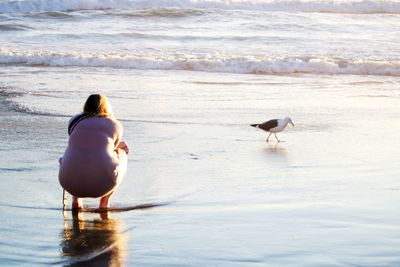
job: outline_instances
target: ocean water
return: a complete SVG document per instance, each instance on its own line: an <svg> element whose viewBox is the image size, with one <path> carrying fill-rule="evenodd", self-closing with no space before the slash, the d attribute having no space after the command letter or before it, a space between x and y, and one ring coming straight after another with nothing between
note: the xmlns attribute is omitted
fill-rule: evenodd
<svg viewBox="0 0 400 267"><path fill-rule="evenodd" d="M261 1L175 0L154 1L110 0L0 0L0 265L9 266L278 266L400 266L400 218L398 211L400 200L400 149L400 1L394 0L292 0ZM109 97L115 115L124 125L124 137L130 146L128 173L112 200L112 207L123 207L142 204L163 204L154 208L104 214L83 213L78 216L62 212L62 191L58 182L58 161L67 146L67 124L69 117L79 112L87 96L98 91ZM265 142L267 134L248 125L289 115L296 125L277 135L285 142ZM95 208L97 200L86 200L85 205Z"/></svg>

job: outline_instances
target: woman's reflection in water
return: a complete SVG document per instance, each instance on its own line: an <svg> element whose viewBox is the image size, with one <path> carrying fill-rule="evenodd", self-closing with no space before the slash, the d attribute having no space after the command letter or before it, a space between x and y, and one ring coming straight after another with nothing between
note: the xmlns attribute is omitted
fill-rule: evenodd
<svg viewBox="0 0 400 267"><path fill-rule="evenodd" d="M100 218L84 219L82 212L73 212L72 216L72 220L68 218L68 214L64 213L64 230L62 234L62 243L61 241L62 256L67 262L67 266L123 266L124 257L124 253L126 246L126 238L125 233L121 232L119 228L119 221L109 218L107 213L101 213ZM98 216L98 214L88 214L89 217Z"/></svg>

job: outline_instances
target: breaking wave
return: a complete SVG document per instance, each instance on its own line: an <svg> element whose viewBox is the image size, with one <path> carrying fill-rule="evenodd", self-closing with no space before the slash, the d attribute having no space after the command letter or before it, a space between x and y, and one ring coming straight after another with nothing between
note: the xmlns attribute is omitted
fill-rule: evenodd
<svg viewBox="0 0 400 267"><path fill-rule="evenodd" d="M152 1L142 0L8 0L4 1L0 1L0 13L6 13L19 12L23 13L32 12L49 12L66 11L89 10L102 10L115 9L119 10L132 9L130 10L177 8L178 9L229 9L250 10L273 11L285 11L316 12L339 13L400 13L400 2L396 0L351 0L347 1L343 0L263 0L195 0L156 0Z"/></svg>
<svg viewBox="0 0 400 267"><path fill-rule="evenodd" d="M43 66L56 67L95 67L149 70L179 70L209 72L219 72L245 74L293 74L297 73L312 74L326 74L330 75L337 74L370 75L400 76L400 60L354 59L348 59L326 56L270 57L262 55L250 55L244 56L228 55L193 55L164 53L156 54L138 54L134 55L126 54L90 54L74 53L19 51L13 51L4 49L0 49L0 64L11 65Z"/></svg>

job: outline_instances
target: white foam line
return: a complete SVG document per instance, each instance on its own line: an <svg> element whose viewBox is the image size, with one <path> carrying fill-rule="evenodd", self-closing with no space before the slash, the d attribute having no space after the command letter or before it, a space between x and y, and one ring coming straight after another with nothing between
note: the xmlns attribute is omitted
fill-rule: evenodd
<svg viewBox="0 0 400 267"><path fill-rule="evenodd" d="M400 60L352 59L340 59L327 56L301 57L302 56L284 57L271 57L260 55L237 56L228 54L211 56L210 55L174 54L165 53L155 54L146 54L140 55L95 53L91 54L85 54L74 52L69 53L26 51L12 51L4 49L0 49L0 64L9 64L35 66L66 67L103 67L129 69L154 70L177 70L247 74L292 74L296 73L315 74L326 74L330 75L337 74L372 75L400 76Z"/></svg>

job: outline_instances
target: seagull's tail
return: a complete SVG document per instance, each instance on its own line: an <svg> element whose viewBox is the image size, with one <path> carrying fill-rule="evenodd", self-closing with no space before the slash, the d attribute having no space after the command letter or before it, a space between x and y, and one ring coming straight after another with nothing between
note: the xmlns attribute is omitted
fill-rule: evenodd
<svg viewBox="0 0 400 267"><path fill-rule="evenodd" d="M251 124L250 126L254 127L258 127L260 125L258 124Z"/></svg>

